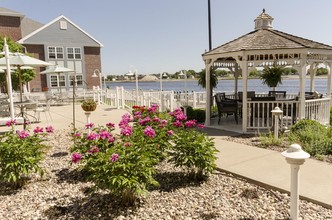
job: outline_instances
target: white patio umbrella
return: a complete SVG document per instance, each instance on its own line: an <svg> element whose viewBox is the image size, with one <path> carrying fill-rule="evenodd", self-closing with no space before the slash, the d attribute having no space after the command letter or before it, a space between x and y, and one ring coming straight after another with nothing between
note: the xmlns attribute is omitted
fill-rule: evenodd
<svg viewBox="0 0 332 220"><path fill-rule="evenodd" d="M31 57L21 53L17 53L17 52L9 55L9 60L10 66L12 66L17 67L18 71L19 80L20 90L20 101L22 101L22 87L21 72L21 68L28 66L29 67L40 67L49 66L53 64ZM0 66L5 66L6 64L6 57L2 57L4 58L0 58Z"/></svg>
<svg viewBox="0 0 332 220"><path fill-rule="evenodd" d="M52 65L54 66L51 66L45 70L39 73L42 74L52 74L57 73L60 80L60 74L63 73L67 73L74 72L74 70L61 66L57 65ZM61 84L59 84L60 90L60 96L62 95L61 86Z"/></svg>

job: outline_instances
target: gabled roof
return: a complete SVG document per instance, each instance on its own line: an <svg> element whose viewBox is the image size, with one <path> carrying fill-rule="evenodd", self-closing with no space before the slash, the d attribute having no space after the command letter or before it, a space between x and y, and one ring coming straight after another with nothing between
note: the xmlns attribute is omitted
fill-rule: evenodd
<svg viewBox="0 0 332 220"><path fill-rule="evenodd" d="M97 43L101 48L103 45L89 34L82 29L78 26L63 15L61 15L53 20L47 24L41 27L24 37L20 40L19 39L18 43L23 44L25 43L23 42L27 40L31 37L37 34L46 28L58 21L62 19L66 20L68 22L79 30L87 36L92 40Z"/></svg>
<svg viewBox="0 0 332 220"><path fill-rule="evenodd" d="M320 49L325 49L332 50L332 46L310 40L289 34L277 30L269 29L258 29L242 36L234 40L224 44L208 52L204 53L204 55L208 55L212 54L242 51L257 50L265 50L288 49L297 49L301 48Z"/></svg>
<svg viewBox="0 0 332 220"><path fill-rule="evenodd" d="M0 7L0 16L8 16L17 17L21 17L21 18L25 16L24 14L14 11L10 10L6 8Z"/></svg>

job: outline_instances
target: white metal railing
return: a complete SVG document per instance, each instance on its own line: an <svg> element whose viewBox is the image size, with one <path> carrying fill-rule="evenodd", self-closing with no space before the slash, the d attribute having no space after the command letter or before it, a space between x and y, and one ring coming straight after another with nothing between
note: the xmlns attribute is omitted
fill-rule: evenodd
<svg viewBox="0 0 332 220"><path fill-rule="evenodd" d="M315 120L325 125L329 124L330 116L330 98L322 98L320 99L316 99L306 100L305 103L305 118L308 119Z"/></svg>

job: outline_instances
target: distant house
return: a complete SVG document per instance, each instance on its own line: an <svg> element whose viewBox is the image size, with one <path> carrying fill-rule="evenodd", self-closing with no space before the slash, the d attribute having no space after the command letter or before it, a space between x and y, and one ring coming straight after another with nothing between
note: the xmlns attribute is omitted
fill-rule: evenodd
<svg viewBox="0 0 332 220"><path fill-rule="evenodd" d="M37 58L51 63L60 65L75 70L77 85L78 88L92 88L99 85L100 79L91 77L96 69L101 72L101 50L102 44L67 18L62 15L45 25L27 18L23 14L0 7L0 34L3 36L8 36L24 46L30 54ZM36 68L37 76L30 83L30 89L33 91L40 91L44 86L52 90L56 90L60 87L70 90L73 85L71 78L71 74L55 74L41 75L38 73L46 68Z"/></svg>

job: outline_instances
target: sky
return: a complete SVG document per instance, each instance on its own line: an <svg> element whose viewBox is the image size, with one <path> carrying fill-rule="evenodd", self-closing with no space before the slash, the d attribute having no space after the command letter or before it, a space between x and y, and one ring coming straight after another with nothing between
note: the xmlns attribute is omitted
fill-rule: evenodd
<svg viewBox="0 0 332 220"><path fill-rule="evenodd" d="M61 15L65 16L104 45L101 50L102 62L102 72L106 75L122 75L131 70L137 70L139 74L151 74L165 72L172 74L183 69L199 71L205 67L202 58L202 54L209 49L208 32L208 0L75 0L0 0L0 6L24 14L31 19L46 24ZM273 25L274 29L322 43L332 45L332 30L330 22L332 21L332 1L327 0L211 0L211 6L212 48L219 46L254 30L254 20L265 8L267 13L274 18Z"/></svg>

